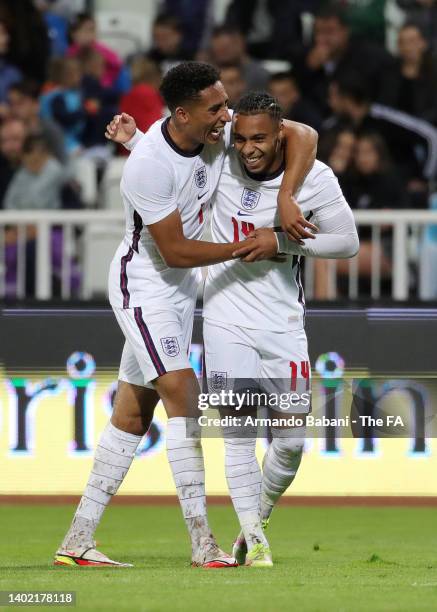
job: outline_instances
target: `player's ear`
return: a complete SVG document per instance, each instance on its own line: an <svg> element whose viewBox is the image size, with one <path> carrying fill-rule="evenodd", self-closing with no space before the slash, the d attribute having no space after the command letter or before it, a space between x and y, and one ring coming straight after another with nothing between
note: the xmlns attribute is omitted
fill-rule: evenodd
<svg viewBox="0 0 437 612"><path fill-rule="evenodd" d="M281 147L284 141L284 134L283 123L282 118L279 122L278 139L278 147Z"/></svg>
<svg viewBox="0 0 437 612"><path fill-rule="evenodd" d="M180 106L176 108L174 114L177 121L182 124L186 124L187 123L189 119L187 110Z"/></svg>

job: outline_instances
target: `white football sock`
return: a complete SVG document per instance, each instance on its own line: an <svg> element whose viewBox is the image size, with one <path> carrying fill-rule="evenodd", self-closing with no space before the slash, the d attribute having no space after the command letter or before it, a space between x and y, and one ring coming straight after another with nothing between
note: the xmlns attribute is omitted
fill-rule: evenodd
<svg viewBox="0 0 437 612"><path fill-rule="evenodd" d="M93 536L105 509L112 497L118 490L131 465L142 436L131 434L115 428L110 421L105 428L101 436L95 452L93 468L83 495L77 509L70 528L65 537L62 544L62 549L66 550L86 546L93 546Z"/></svg>
<svg viewBox="0 0 437 612"><path fill-rule="evenodd" d="M262 480L260 514L262 521L269 518L274 506L293 481L299 467L301 460L305 437L305 427L298 427L291 429L284 429L271 427L273 439L266 453L263 465L263 476Z"/></svg>
<svg viewBox="0 0 437 612"><path fill-rule="evenodd" d="M190 535L192 546L193 560L201 560L203 539L212 537L207 518L206 507L204 462L200 434L200 428L196 418L180 417L168 418L167 431L167 453L182 511Z"/></svg>
<svg viewBox="0 0 437 612"><path fill-rule="evenodd" d="M268 547L268 543L262 530L259 513L261 482L262 476L256 456L256 427L250 428L245 426L244 431L247 437L235 437L241 434L241 428L223 427L223 431L225 447L225 472L230 495L242 529L249 550L256 544L261 543Z"/></svg>

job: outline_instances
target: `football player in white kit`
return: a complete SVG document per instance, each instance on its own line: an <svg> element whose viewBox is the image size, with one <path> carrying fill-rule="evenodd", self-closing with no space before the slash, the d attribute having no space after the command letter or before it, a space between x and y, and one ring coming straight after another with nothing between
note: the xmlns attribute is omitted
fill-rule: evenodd
<svg viewBox="0 0 437 612"><path fill-rule="evenodd" d="M265 236L282 253L290 254L287 262L261 261L256 250L238 248L235 253L244 258L209 266L205 285L203 313L206 370L210 392L225 389L242 390L247 380L258 381L260 389L270 392L295 392L294 403L284 415L279 408L270 412L273 419L309 413L310 366L304 325L305 306L300 274L300 255L345 259L358 253L359 244L353 216L331 169L317 160L296 195L303 214L318 226L319 232L314 240L305 240L303 246L288 240L284 233L265 229L279 226L277 195L284 167L281 110L276 100L267 93L251 93L244 96L234 109L233 124L234 148L228 153L213 201L211 231L216 243L238 242L245 236ZM263 531L274 505L291 483L299 466L304 442L305 427L270 427L273 439L264 459L262 476L255 456L256 424L244 425L240 427L232 424L223 427L225 446L225 471L230 492L242 529L232 551L239 562L258 567L272 566L271 552ZM229 408L221 414L233 413Z"/></svg>
<svg viewBox="0 0 437 612"><path fill-rule="evenodd" d="M126 234L111 264L109 283L110 302L126 340L120 365L119 384L113 414L99 441L90 478L69 530L55 556L55 565L126 565L114 561L95 549L94 532L111 497L116 493L130 466L138 446L151 421L156 403L161 398L168 416L167 452L183 514L191 539L193 565L207 567L233 567L236 561L219 549L211 533L206 516L203 458L198 424L192 413L197 407L199 387L188 357L197 290L200 273L193 266L209 265L230 259L238 245L200 242L204 221L204 210L217 185L229 139L227 97L216 70L207 64L186 62L169 71L163 81L161 92L171 112L171 117L155 123L145 135L137 134L129 145L135 148L125 165L121 186L126 216ZM293 143L311 157L314 146L313 132L299 129L293 135ZM293 190L293 181L305 173L308 162L304 155L293 163L286 187ZM276 249L263 236L247 241L266 257L272 256ZM304 236L311 225L298 219L298 235Z"/></svg>

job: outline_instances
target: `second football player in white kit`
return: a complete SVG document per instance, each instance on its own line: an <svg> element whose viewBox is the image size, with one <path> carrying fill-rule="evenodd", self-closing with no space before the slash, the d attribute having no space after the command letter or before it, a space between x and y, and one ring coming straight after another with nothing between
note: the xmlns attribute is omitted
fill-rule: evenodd
<svg viewBox="0 0 437 612"><path fill-rule="evenodd" d="M310 367L305 329L305 305L301 280L300 255L330 258L352 257L357 253L359 245L353 215L341 192L337 179L330 168L317 160L296 195L303 214L319 228L319 235L301 245L287 239L283 233L257 229L279 227L277 196L284 168L281 119L281 110L276 100L267 94L253 93L243 97L235 108L233 120L234 149L228 153L213 202L212 235L216 243L240 242L246 236L265 234L278 242L278 252L291 254L285 264L270 260L258 261L256 251L246 258L223 262L209 267L204 292L204 327L205 361L210 392L225 389L239 390L237 385L256 380L262 390L295 392L301 399L288 409L287 415L308 413L309 407ZM271 427L273 440L264 459L262 476L255 456L256 426L235 427L231 425L223 427L226 457L225 468L229 489L242 529L233 551L239 562L257 566L272 565L270 550L261 523L267 521L275 503L292 482L300 463L304 443L305 427L285 428ZM279 408L271 415L282 417ZM244 255L244 248L237 253Z"/></svg>

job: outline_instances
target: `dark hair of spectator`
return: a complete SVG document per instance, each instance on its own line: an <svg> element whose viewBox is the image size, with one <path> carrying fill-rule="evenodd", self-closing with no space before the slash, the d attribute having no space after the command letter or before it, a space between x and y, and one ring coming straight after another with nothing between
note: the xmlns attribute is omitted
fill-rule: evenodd
<svg viewBox="0 0 437 612"><path fill-rule="evenodd" d="M364 132L359 135L357 140L357 144L361 141L365 140L370 142L373 146L377 154L379 159L379 163L378 167L381 174L390 170L392 165L392 161L386 144L384 140L381 135L375 132Z"/></svg>
<svg viewBox="0 0 437 612"><path fill-rule="evenodd" d="M295 77L291 72L288 71L285 71L281 72L275 73L270 76L269 82L272 83L284 81L288 81L292 83L295 87L298 87L297 81Z"/></svg>
<svg viewBox="0 0 437 612"><path fill-rule="evenodd" d="M200 92L213 85L220 80L219 72L212 65L205 63L191 61L181 63L167 72L163 80L160 88L160 92L166 104L172 113L177 107L188 101L194 101L200 98Z"/></svg>
<svg viewBox="0 0 437 612"><path fill-rule="evenodd" d="M342 8L333 6L325 6L318 11L315 15L315 19L326 20L334 19L338 21L343 27L349 27L345 12Z"/></svg>
<svg viewBox="0 0 437 612"><path fill-rule="evenodd" d="M367 104L371 102L371 95L369 85L363 77L355 74L346 74L340 77L335 81L340 95L348 98L358 104Z"/></svg>
<svg viewBox="0 0 437 612"><path fill-rule="evenodd" d="M427 40L427 37L421 24L416 23L418 22L411 21L407 21L401 25L398 32L399 33L404 30L411 28L412 28L416 29L425 40Z"/></svg>
<svg viewBox="0 0 437 612"><path fill-rule="evenodd" d="M241 97L234 110L235 114L248 115L267 114L275 121L280 121L283 113L281 108L276 98L265 92L249 92Z"/></svg>
<svg viewBox="0 0 437 612"><path fill-rule="evenodd" d="M160 26L167 27L182 33L183 29L182 24L179 18L173 14L164 12L159 14L154 21L153 26Z"/></svg>
<svg viewBox="0 0 437 612"><path fill-rule="evenodd" d="M243 36L242 31L237 27L233 25L228 24L221 25L215 26L212 30L211 37L216 37L224 35L231 36Z"/></svg>
<svg viewBox="0 0 437 612"><path fill-rule="evenodd" d="M23 147L23 154L28 154L33 153L36 149L44 152L49 152L49 148L46 140L42 134L34 133L27 136L24 142Z"/></svg>
<svg viewBox="0 0 437 612"><path fill-rule="evenodd" d="M74 20L71 25L70 32L73 32L80 28L83 24L89 21L93 21L94 23L94 18L90 13L86 12L82 12L77 14Z"/></svg>
<svg viewBox="0 0 437 612"><path fill-rule="evenodd" d="M30 80L23 80L13 84L9 87L9 91L17 92L22 95L28 98L35 100L39 100L40 90L40 85L34 81Z"/></svg>

